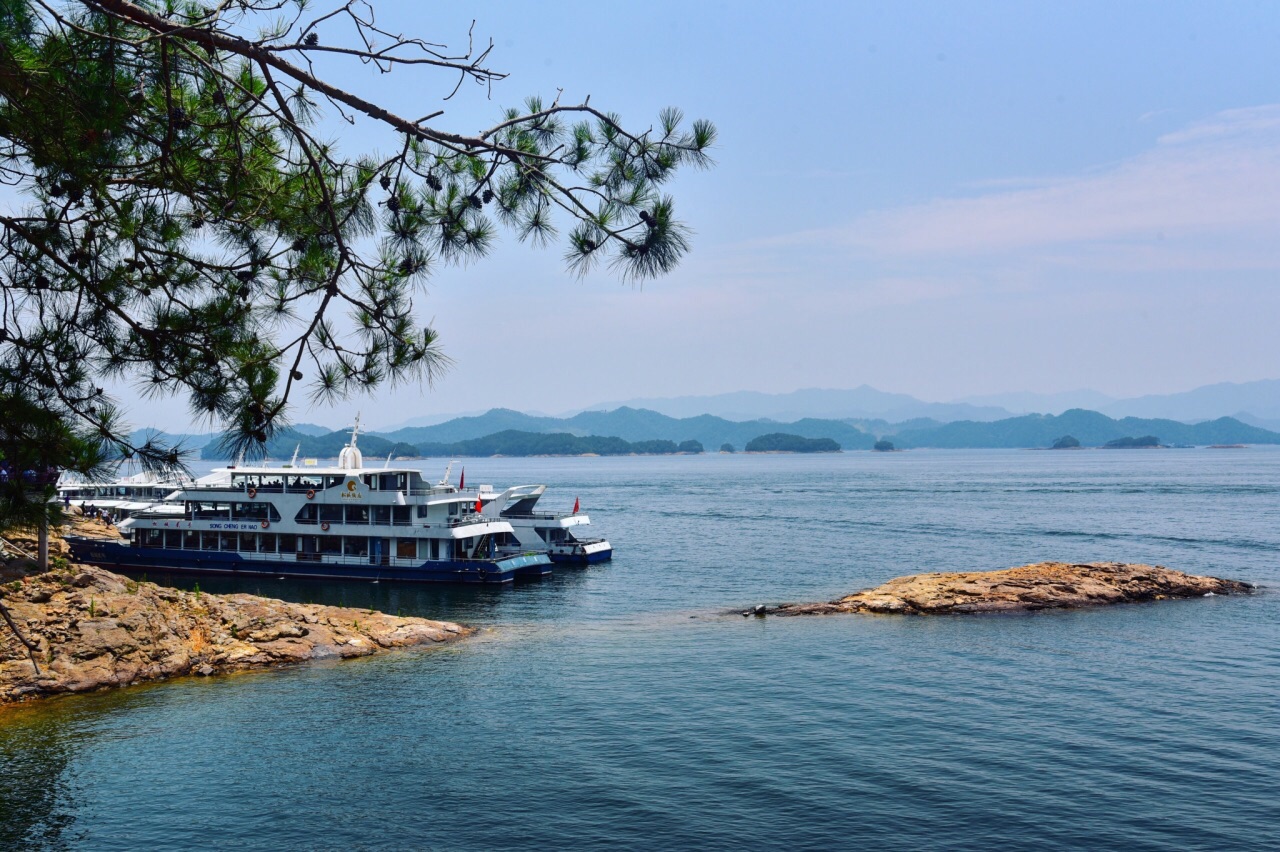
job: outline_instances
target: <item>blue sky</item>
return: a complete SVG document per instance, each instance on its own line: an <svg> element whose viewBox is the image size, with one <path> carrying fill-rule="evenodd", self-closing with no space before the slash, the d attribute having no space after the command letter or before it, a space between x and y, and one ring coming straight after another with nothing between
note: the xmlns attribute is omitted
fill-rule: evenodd
<svg viewBox="0 0 1280 852"><path fill-rule="evenodd" d="M426 414L507 407L556 413L612 398L863 385L939 399L1023 389L1052 393L1086 386L1121 397L1278 376L1280 288L1280 6L1273 3L673 3L426 4L377 2L381 24L459 46L473 17L477 39L495 41L490 66L511 72L491 93L471 87L445 105L448 81L404 73L378 78L359 68L332 68L330 77L416 117L444 106L440 127L472 131L490 125L501 107L535 94L581 100L619 112L630 125L646 126L668 104L718 124L717 168L681 175L672 186L679 211L696 232L693 252L677 273L635 288L601 274L578 280L564 271L559 249L536 250L506 239L492 257L464 269L439 268L417 309L439 329L456 366L432 391L400 387L328 412L297 411L298 419L344 422L360 407L375 427ZM345 130L344 148L387 147L386 141ZM158 426L185 425L177 403L155 409Z"/></svg>

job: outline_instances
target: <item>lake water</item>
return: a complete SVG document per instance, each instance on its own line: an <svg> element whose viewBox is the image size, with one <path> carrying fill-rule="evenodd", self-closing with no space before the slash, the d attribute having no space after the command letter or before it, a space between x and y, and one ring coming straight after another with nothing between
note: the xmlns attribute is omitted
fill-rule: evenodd
<svg viewBox="0 0 1280 852"><path fill-rule="evenodd" d="M1280 449L1110 452L944 451L844 455L467 460L469 483L549 483L544 509L568 511L576 497L616 548L613 562L502 590L249 581L239 590L463 621L483 628L475 639L449 648L221 678L196 679L58 700L0 713L0 848L424 849L751 848L1257 849L1280 846L1280 594ZM723 610L764 602L825 600L911 572L997 568L1045 559L1144 561L1258 583L1260 594L1077 611L986 617L743 618Z"/></svg>

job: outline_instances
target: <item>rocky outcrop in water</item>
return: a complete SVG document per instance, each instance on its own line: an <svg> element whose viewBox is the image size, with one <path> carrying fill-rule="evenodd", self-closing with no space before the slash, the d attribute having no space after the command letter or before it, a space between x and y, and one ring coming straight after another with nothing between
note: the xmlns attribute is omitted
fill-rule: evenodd
<svg viewBox="0 0 1280 852"><path fill-rule="evenodd" d="M825 603L785 604L765 610L770 615L810 615L840 613L873 613L922 615L1002 612L1081 607L1251 592L1252 586L1243 582L1187 574L1159 566L1111 562L1080 564L1046 562L989 572L931 573L896 578L880 586ZM744 615L764 615L758 607L745 611Z"/></svg>
<svg viewBox="0 0 1280 852"><path fill-rule="evenodd" d="M0 596L26 640L33 645L30 653L0 621L0 703L59 693L88 691L184 675L206 675L330 658L364 657L387 649L446 643L469 635L473 630L453 623L387 615L369 610L291 603L244 594L217 595L189 592L131 580L96 567L72 564L46 573L9 580L0 585ZM37 675L30 654L40 666Z"/></svg>

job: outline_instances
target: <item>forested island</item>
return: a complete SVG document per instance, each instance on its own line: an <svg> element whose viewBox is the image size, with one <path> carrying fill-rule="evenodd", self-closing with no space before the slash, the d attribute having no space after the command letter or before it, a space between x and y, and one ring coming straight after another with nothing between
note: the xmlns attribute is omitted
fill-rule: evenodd
<svg viewBox="0 0 1280 852"><path fill-rule="evenodd" d="M538 433L507 430L478 438L453 442L424 443L417 445L391 441L375 435L360 435L360 448L370 457L417 458L444 457L531 456L593 456L702 454L706 450L698 440L675 441L659 439L630 442L617 437L577 436L567 433ZM276 443L276 458L291 457L295 447L300 457L333 458L350 439L349 433L336 432L325 436L308 436L295 433ZM203 459L227 459L227 453L216 441L202 449Z"/></svg>
<svg viewBox="0 0 1280 852"><path fill-rule="evenodd" d="M757 437L746 444L745 451L751 453L829 453L842 451L840 445L830 438L820 438L812 439L784 433L772 433Z"/></svg>

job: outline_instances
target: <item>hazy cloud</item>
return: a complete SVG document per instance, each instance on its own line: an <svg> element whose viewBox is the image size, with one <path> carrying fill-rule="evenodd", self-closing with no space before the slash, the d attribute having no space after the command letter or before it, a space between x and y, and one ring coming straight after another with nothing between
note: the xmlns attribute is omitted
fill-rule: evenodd
<svg viewBox="0 0 1280 852"><path fill-rule="evenodd" d="M947 199L867 214L846 226L796 236L796 241L836 243L881 258L943 256L973 258L1033 254L1049 261L1150 269L1183 266L1233 268L1280 268L1280 240L1276 239L1280 218L1280 104L1228 111L1160 138L1152 149L1117 165L1074 177L1056 178L1024 188L995 187L974 197Z"/></svg>

